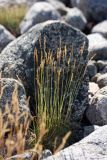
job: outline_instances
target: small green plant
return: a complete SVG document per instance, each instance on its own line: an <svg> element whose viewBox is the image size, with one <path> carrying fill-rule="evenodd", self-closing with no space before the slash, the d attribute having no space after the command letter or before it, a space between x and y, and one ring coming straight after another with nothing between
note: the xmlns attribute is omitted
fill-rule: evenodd
<svg viewBox="0 0 107 160"><path fill-rule="evenodd" d="M27 11L27 7L24 5L20 6L21 5L17 6L11 6L8 8L0 8L0 24L1 24L7 28L13 35L18 36L20 33L19 29L19 25L25 15L26 11Z"/></svg>

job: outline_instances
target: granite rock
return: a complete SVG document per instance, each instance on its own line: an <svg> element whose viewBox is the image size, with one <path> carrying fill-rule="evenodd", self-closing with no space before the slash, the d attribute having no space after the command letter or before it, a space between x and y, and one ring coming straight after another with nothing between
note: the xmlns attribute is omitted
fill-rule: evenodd
<svg viewBox="0 0 107 160"><path fill-rule="evenodd" d="M99 23L92 28L92 33L98 33L102 34L106 39L107 37L107 20L104 21Z"/></svg>
<svg viewBox="0 0 107 160"><path fill-rule="evenodd" d="M0 71L2 72L2 76L4 77L8 77L17 79L18 76L22 81L26 90L27 95L31 97L31 102L32 100L35 92L34 79L34 71L35 73L34 64L34 52L35 46L38 51L38 53L42 50L43 52L44 48L44 38L45 36L46 48L46 52L49 52L50 49L52 53L56 53L56 52L59 47L63 47L62 48L66 45L68 53L71 52L71 47L72 45L74 49L74 53L75 57L78 57L78 52L84 44L83 52L83 56L80 63L81 63L82 71L84 76L84 70L86 66L88 60L87 58L88 52L87 47L88 49L88 41L85 35L78 30L77 30L73 28L69 25L63 22L57 21L47 21L49 22L42 23L35 26L26 33L14 41L4 49L0 55ZM72 110L72 117L73 121L80 121L87 106L88 102L88 77L86 74L84 77L76 99ZM40 44L40 40L42 40L41 45Z"/></svg>
<svg viewBox="0 0 107 160"><path fill-rule="evenodd" d="M100 128L96 130L88 136L84 138L84 139L73 145L72 145L69 147L61 151L55 155L52 156L44 160L87 160L85 159L90 160L106 160L107 158L107 125L106 125L102 127L100 127Z"/></svg>
<svg viewBox="0 0 107 160"><path fill-rule="evenodd" d="M0 25L0 53L11 41L15 40L15 38L4 26Z"/></svg>
<svg viewBox="0 0 107 160"><path fill-rule="evenodd" d="M68 10L68 12L66 16L64 18L65 21L72 26L77 28L81 30L83 30L85 28L87 21L82 12L81 13L81 9L80 11L79 9L75 7L76 8L70 8L72 9Z"/></svg>
<svg viewBox="0 0 107 160"><path fill-rule="evenodd" d="M72 5L73 7L77 7L81 9L86 17L87 17L88 20L94 20L96 22L100 22L106 19L107 19L107 1L105 0L71 0Z"/></svg>
<svg viewBox="0 0 107 160"><path fill-rule="evenodd" d="M95 34L89 34L87 37L89 41L89 58L93 59L94 60L107 60L107 41L102 35L98 33L93 33Z"/></svg>
<svg viewBox="0 0 107 160"><path fill-rule="evenodd" d="M50 4L46 2L38 2L36 3L29 9L24 18L20 24L20 31L22 34L29 30L30 28L39 23L44 22L48 20L56 20L60 19L60 15L58 11Z"/></svg>
<svg viewBox="0 0 107 160"><path fill-rule="evenodd" d="M96 125L102 126L106 124L107 124L107 86L105 87L104 87L96 92L96 94L92 97L89 107L87 109L86 114L87 118L91 124Z"/></svg>

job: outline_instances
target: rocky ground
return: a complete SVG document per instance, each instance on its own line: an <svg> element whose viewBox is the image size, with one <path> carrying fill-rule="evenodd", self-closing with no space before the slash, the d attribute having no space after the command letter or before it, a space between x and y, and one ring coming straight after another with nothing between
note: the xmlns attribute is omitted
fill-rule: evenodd
<svg viewBox="0 0 107 160"><path fill-rule="evenodd" d="M8 31L5 27L0 24L0 70L2 77L0 80L0 85L7 86L5 94L1 97L2 107L4 107L6 99L10 99L13 91L12 87L17 83L19 87L19 107L24 109L28 111L28 108L26 108L26 98L25 89L28 96L34 97L34 52L35 47L40 51L39 42L39 38L46 36L47 43L48 49L55 51L59 46L58 44L61 36L61 45L67 45L69 50L72 43L75 49L74 52L78 56L78 51L84 43L83 54L83 60L82 64L86 64L87 66L88 74L86 74L82 84L73 110L72 125L74 129L75 137L77 143L62 151L54 157L55 156L48 158L49 160L53 159L60 160L66 159L71 160L106 160L107 158L107 99L107 0L39 0L0 0L0 7L9 7L13 5L26 4L29 8L25 16L19 25L20 31L20 36L17 38ZM25 160L27 156L31 158L31 156L27 152L24 156ZM23 86L19 81L17 77L21 79ZM32 97L31 108L32 108L33 97ZM89 76L89 82L87 81ZM73 126L78 126L76 128ZM82 140L80 139L85 138Z"/></svg>

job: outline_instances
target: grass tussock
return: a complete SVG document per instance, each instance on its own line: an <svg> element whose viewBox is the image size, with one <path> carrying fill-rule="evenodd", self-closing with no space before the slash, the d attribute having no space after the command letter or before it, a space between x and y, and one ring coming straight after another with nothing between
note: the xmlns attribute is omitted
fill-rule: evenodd
<svg viewBox="0 0 107 160"><path fill-rule="evenodd" d="M21 22L25 15L27 11L27 7L24 5L21 6L21 5L17 6L11 6L7 8L0 8L0 24L1 24L7 28L13 35L18 36L20 34L19 27L20 22Z"/></svg>
<svg viewBox="0 0 107 160"><path fill-rule="evenodd" d="M43 54L42 50L40 54L35 48L35 70L36 78L35 82L36 94L35 92L36 98L35 96L36 102L36 114L41 117L44 112L46 115L46 123L48 128L52 128L56 125L60 125L62 123L70 122L72 114L72 107L75 100L78 94L78 92L81 86L82 81L84 76L86 64L84 63L83 54L84 44L81 48L77 58L74 52L72 47L71 50L68 55L68 51L66 47L64 47L62 51L59 47L56 54L51 53L51 52L47 53L46 50Z"/></svg>
<svg viewBox="0 0 107 160"><path fill-rule="evenodd" d="M71 128L70 124L72 115L73 105L75 101L82 83L85 74L86 64L87 63L84 63L83 53L84 49L84 43L81 47L77 57L75 54L72 46L68 54L68 50L66 46L62 48L58 48L56 53L54 55L51 51L47 53L45 49L44 50L39 52L35 49L35 77L36 75L35 82L35 87L36 113L37 117L36 118L36 122L42 117L43 113L45 113L46 121L46 126L49 131L44 140L44 145L49 148L54 152L55 148L59 147L60 143L62 144L61 140L67 132L68 133ZM35 133L39 133L38 127L36 125ZM51 138L51 143L50 141Z"/></svg>

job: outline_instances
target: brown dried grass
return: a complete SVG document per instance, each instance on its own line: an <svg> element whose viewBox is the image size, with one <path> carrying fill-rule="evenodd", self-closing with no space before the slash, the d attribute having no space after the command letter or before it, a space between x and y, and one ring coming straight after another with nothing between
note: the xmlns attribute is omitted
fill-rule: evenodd
<svg viewBox="0 0 107 160"><path fill-rule="evenodd" d="M19 108L19 105L17 95L17 87L16 87L13 93L12 97L12 101L11 106L8 106L8 103L5 107L5 110L2 110L0 107L0 155L5 158L12 156L14 154L19 154L24 153L25 149L26 139L27 132L29 127L29 115L25 110L22 114ZM4 88L2 88L1 91L0 95L0 99L1 99L3 92Z"/></svg>
<svg viewBox="0 0 107 160"><path fill-rule="evenodd" d="M5 110L0 109L0 160L9 159L11 159L12 156L22 154L26 152L31 152L32 154L32 160L39 160L39 158L41 155L44 148L42 141L44 137L48 132L48 130L46 127L46 116L44 112L43 115L40 119L39 118L38 125L39 135L33 137L31 132L29 129L30 120L29 119L29 114L26 112L21 113L19 107L18 98L17 87L15 87L12 97L12 105L8 107L8 103L5 107ZM65 144L70 134L70 132L66 134L62 141L62 142L58 148L55 148L54 153L55 153L64 147ZM33 149L32 146L27 151L26 149L27 141L26 143L27 138L29 138L29 141L34 141ZM4 88L2 88L0 94L0 99L1 99L3 92ZM30 131L30 136L31 137L27 137L27 135L29 131ZM21 121L22 119L22 123Z"/></svg>

